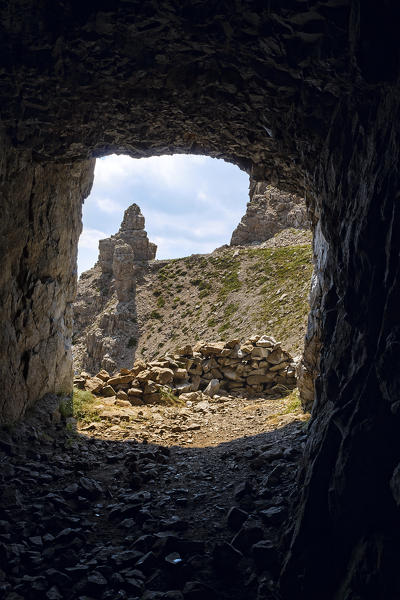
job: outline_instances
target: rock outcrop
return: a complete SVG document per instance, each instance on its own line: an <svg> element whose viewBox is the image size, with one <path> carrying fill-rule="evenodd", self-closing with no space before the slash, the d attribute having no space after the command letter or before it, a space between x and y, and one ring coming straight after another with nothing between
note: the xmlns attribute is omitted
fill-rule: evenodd
<svg viewBox="0 0 400 600"><path fill-rule="evenodd" d="M147 363L143 361L136 361L131 369L122 369L111 376L105 369L93 377L84 372L74 380L76 386L102 396L116 396L120 399L136 404L162 402L167 389L175 395L185 394L185 399L191 399L186 394L201 390L206 395L211 397L221 390L252 396L257 395L281 395L296 386L295 365L290 354L281 348L281 344L272 337L264 335L255 335L241 343L237 338L227 342L198 342L193 347L189 344L176 350L175 354L167 354L158 360Z"/></svg>
<svg viewBox="0 0 400 600"><path fill-rule="evenodd" d="M312 276L310 293L309 297L310 307L302 357L297 366L297 377L300 397L304 411L311 411L312 409L315 397L315 383L320 371L320 356L322 344L322 314L321 305L323 296L328 292L328 282L325 276L326 261L328 253L328 245L322 233L320 224L318 221L314 228L313 244L314 270Z"/></svg>
<svg viewBox="0 0 400 600"><path fill-rule="evenodd" d="M79 341L74 347L74 358L75 366L83 363L84 368L96 370L100 368L115 370L117 364L121 365L132 363L132 345L138 334L135 299L137 278L141 276L148 261L154 259L157 247L149 241L145 229L145 220L137 204L132 204L125 212L119 231L114 235L99 242L99 257L95 266L81 275L78 284L77 296L74 305L74 339ZM93 286L93 277L97 282Z"/></svg>
<svg viewBox="0 0 400 600"><path fill-rule="evenodd" d="M209 254L191 256L172 260L150 261L134 268L138 282L135 288L134 301L128 303L119 301L114 278L103 276L99 264L81 276L78 287L78 297L75 303L76 323L74 334L74 372L84 371L95 372L103 368L113 371L120 367L129 367L135 357L148 361L185 343L187 339L217 339L235 332L235 336L242 339L252 332L266 329L295 356L302 352L309 303L307 299L312 271L311 232L285 230L262 245L272 247L221 247ZM114 360L110 364L110 353Z"/></svg>
<svg viewBox="0 0 400 600"><path fill-rule="evenodd" d="M120 258L124 254L126 258L125 262L133 265L139 264L143 261L153 260L156 256L157 246L149 241L145 229L145 220L137 204L133 204L125 210L124 215L119 231L115 235L99 241L99 256L98 260L102 273L106 275L113 275L116 281L120 281L122 273L120 267L121 262ZM122 250L124 244L131 248L132 254L128 257L130 253L126 248ZM129 270L127 266L126 271L123 275L123 279L128 276Z"/></svg>
<svg viewBox="0 0 400 600"><path fill-rule="evenodd" d="M252 181L250 187L250 200L247 205L246 213L232 235L230 245L240 245L259 244L269 239L282 230L290 228L299 229L309 229L310 225L304 199L297 195L283 192L272 186L267 182L258 182Z"/></svg>
<svg viewBox="0 0 400 600"><path fill-rule="evenodd" d="M32 164L29 153L20 154L9 148L9 140L0 133L0 194L2 210L0 222L0 250L2 257L0 273L0 377L3 385L0 394L0 421L11 422L18 418L39 399L49 393L69 393L72 389L72 304L76 291L76 271L77 243L81 229L81 204L92 186L94 161L65 164Z"/></svg>

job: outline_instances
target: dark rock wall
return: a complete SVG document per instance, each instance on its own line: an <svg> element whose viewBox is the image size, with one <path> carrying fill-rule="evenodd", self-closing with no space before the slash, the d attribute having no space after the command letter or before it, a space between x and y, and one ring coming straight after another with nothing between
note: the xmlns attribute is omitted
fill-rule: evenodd
<svg viewBox="0 0 400 600"><path fill-rule="evenodd" d="M291 550L281 580L286 599L398 598L400 591L393 591L399 560L398 526L399 400L400 382L399 275L399 84L398 3L348 0L261 2L94 2L31 3L27 0L18 0L0 5L1 117L15 150L3 154L4 240L2 244L3 343L2 412L14 418L42 392L68 382L69 350L68 304L72 301L72 265L79 226L77 202L88 186L88 164L69 164L113 151L142 156L175 152L203 152L235 162L254 176L287 190L305 194L312 210L317 209L327 250L321 295L320 331L321 357L312 422L299 489Z"/></svg>
<svg viewBox="0 0 400 600"><path fill-rule="evenodd" d="M7 146L7 139L3 135L0 169L0 195L2 203L2 217L0 223L0 253L2 258L0 273L0 377L2 384L0 399L0 421L12 421L21 416L29 406L49 392L69 392L71 388L72 367L71 348L72 322L72 305L76 288L76 262L77 242L81 229L81 200L90 190L93 174L93 160L70 165L34 164L29 152L17 153Z"/></svg>
<svg viewBox="0 0 400 600"><path fill-rule="evenodd" d="M359 105L348 100L343 102L334 119L321 160L318 203L320 208L321 228L328 244L321 307L321 344L320 375L316 382L316 395L308 445L305 453L300 483L302 492L292 546L283 580L286 597L313 597L318 592L327 598L397 598L400 594L400 580L397 566L399 557L399 519L396 469L400 458L399 418L400 362L400 328L398 314L400 295L400 235L399 172L398 168L400 141L399 94L388 89Z"/></svg>
<svg viewBox="0 0 400 600"><path fill-rule="evenodd" d="M322 299L329 289L330 285L330 277L326 267L326 263L329 250L329 246L321 230L321 224L319 220L313 219L313 253L314 269L311 280L309 299L310 307L302 357L297 367L296 371L299 393L302 405L304 411L311 412L314 403L315 395L315 383L320 371L320 363L322 327L322 311L321 309Z"/></svg>

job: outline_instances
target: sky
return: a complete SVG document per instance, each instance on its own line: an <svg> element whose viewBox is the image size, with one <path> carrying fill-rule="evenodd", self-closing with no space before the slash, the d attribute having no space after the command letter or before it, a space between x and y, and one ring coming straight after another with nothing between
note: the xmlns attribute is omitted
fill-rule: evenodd
<svg viewBox="0 0 400 600"><path fill-rule="evenodd" d="M134 159L124 155L111 155L96 160L94 183L90 196L85 200L83 208L83 228L78 247L78 274L91 268L97 260L99 239L109 237L118 231L125 209L133 203L139 204L146 221L145 228L151 241L158 245L156 258L160 259L181 257L199 253L207 253L224 244L229 243L232 232L245 212L248 199L249 176L235 166L220 159L214 159L205 156L179 155Z"/></svg>

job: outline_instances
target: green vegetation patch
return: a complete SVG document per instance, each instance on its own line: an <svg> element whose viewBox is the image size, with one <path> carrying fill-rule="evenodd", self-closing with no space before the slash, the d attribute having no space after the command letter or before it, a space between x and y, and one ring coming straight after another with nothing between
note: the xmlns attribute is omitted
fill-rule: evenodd
<svg viewBox="0 0 400 600"><path fill-rule="evenodd" d="M299 391L296 387L285 400L286 406L282 414L288 414L293 413L302 412L301 399L300 401Z"/></svg>
<svg viewBox="0 0 400 600"><path fill-rule="evenodd" d="M235 303L231 303L227 305L226 305L224 309L224 317L227 318L228 318L235 313L236 313L239 307L239 304Z"/></svg>
<svg viewBox="0 0 400 600"><path fill-rule="evenodd" d="M248 274L247 284L254 289L259 288L259 308L257 317L259 326L273 335L284 343L295 336L297 331L298 338L302 341L302 336L299 332L304 329L305 320L309 310L308 298L311 276L313 268L311 246L304 245L265 249L248 249L248 256L257 259L257 264L262 266L262 270L257 269ZM293 350L297 351L302 346L299 342Z"/></svg>
<svg viewBox="0 0 400 600"><path fill-rule="evenodd" d="M218 297L221 300L225 300L229 293L237 291L242 287L242 283L239 278L239 273L240 261L229 254L218 257L214 257L209 260L214 269L213 278L219 286Z"/></svg>
<svg viewBox="0 0 400 600"><path fill-rule="evenodd" d="M150 315L149 315L151 319L155 319L162 320L162 315L156 310L152 310L154 311L151 311Z"/></svg>
<svg viewBox="0 0 400 600"><path fill-rule="evenodd" d="M164 297L160 295L157 299L157 305L160 309L161 308L165 305L165 301Z"/></svg>
<svg viewBox="0 0 400 600"><path fill-rule="evenodd" d="M85 423L96 421L100 421L100 419L96 405L96 401L94 396L89 391L81 390L74 388L72 396L60 404L60 412L64 418L73 417L79 421Z"/></svg>
<svg viewBox="0 0 400 600"><path fill-rule="evenodd" d="M162 386L160 389L161 403L166 405L173 406L180 406L184 404L184 401L179 399L179 397L175 395L174 394L171 388L167 386Z"/></svg>
<svg viewBox="0 0 400 600"><path fill-rule="evenodd" d="M130 337L128 341L127 346L128 348L132 348L136 346L137 346L137 338L133 337Z"/></svg>

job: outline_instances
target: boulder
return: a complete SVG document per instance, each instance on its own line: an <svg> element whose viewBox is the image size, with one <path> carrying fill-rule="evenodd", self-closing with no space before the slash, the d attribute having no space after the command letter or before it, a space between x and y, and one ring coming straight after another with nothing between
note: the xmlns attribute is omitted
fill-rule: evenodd
<svg viewBox="0 0 400 600"><path fill-rule="evenodd" d="M238 356L239 358L243 358L243 356L245 356L251 353L253 349L253 343L252 345L249 341L248 343L242 344L239 349L238 352Z"/></svg>
<svg viewBox="0 0 400 600"><path fill-rule="evenodd" d="M276 340L272 337L271 336L263 335L257 340L256 345L258 347L263 347L272 348L277 344Z"/></svg>
<svg viewBox="0 0 400 600"><path fill-rule="evenodd" d="M126 384L131 383L135 377L131 374L127 375L123 375L117 374L112 377L107 381L108 385L115 386L115 385Z"/></svg>
<svg viewBox="0 0 400 600"><path fill-rule="evenodd" d="M194 392L190 392L182 393L180 396L180 400L194 402L198 402L203 400L204 399L204 395L202 392L198 391L192 391Z"/></svg>
<svg viewBox="0 0 400 600"><path fill-rule="evenodd" d="M205 356L216 356L221 355L225 345L224 342L217 342L213 343L207 343L203 344L200 348L200 352Z"/></svg>
<svg viewBox="0 0 400 600"><path fill-rule="evenodd" d="M136 360L134 364L132 370L131 368L131 373L136 376L136 375L145 370L146 370L146 363L142 360Z"/></svg>
<svg viewBox="0 0 400 600"><path fill-rule="evenodd" d="M185 383L181 383L174 385L174 391L176 391L179 395L182 394L194 391L192 387L192 383L188 382L183 382Z"/></svg>
<svg viewBox="0 0 400 600"><path fill-rule="evenodd" d="M220 387L220 381L217 379L212 379L207 386L204 391L204 394L210 397L212 397L219 391Z"/></svg>
<svg viewBox="0 0 400 600"><path fill-rule="evenodd" d="M191 345L189 344L188 344L184 346L176 349L175 352L178 356L192 356L193 354L193 349Z"/></svg>
<svg viewBox="0 0 400 600"><path fill-rule="evenodd" d="M104 384L104 381L96 377L92 377L94 378L86 379L85 384L85 389L90 392L95 394L100 392Z"/></svg>
<svg viewBox="0 0 400 600"><path fill-rule="evenodd" d="M187 370L182 368L177 368L173 374L173 380L175 381L184 380L188 378L188 374Z"/></svg>
<svg viewBox="0 0 400 600"><path fill-rule="evenodd" d="M145 395L147 394L157 393L159 390L159 386L154 382L150 380L149 380L145 382L144 390L143 390Z"/></svg>
<svg viewBox="0 0 400 600"><path fill-rule="evenodd" d="M135 379L140 383L146 382L147 381L151 379L151 370L149 369L145 369L136 375Z"/></svg>
<svg viewBox="0 0 400 600"><path fill-rule="evenodd" d="M139 388L130 388L129 390L128 388L127 394L130 399L133 398L141 397L143 394L143 390Z"/></svg>
<svg viewBox="0 0 400 600"><path fill-rule="evenodd" d="M250 375L246 380L247 384L250 385L265 383L269 383L273 381L274 380L274 376L270 374L266 374L264 375Z"/></svg>
<svg viewBox="0 0 400 600"><path fill-rule="evenodd" d="M99 378L100 379L105 382L110 378L110 376L108 372L105 370L103 369L98 372L95 377Z"/></svg>
<svg viewBox="0 0 400 600"><path fill-rule="evenodd" d="M226 368L224 369L223 370L223 374L224 378L229 380L230 381L243 381L243 379L237 372L237 371L231 368Z"/></svg>
<svg viewBox="0 0 400 600"><path fill-rule="evenodd" d="M239 345L240 341L239 338L235 338L225 343L225 348L232 349Z"/></svg>
<svg viewBox="0 0 400 600"><path fill-rule="evenodd" d="M251 358L254 360L261 360L265 359L269 356L270 352L269 348L263 347L254 347L252 351L251 352Z"/></svg>
<svg viewBox="0 0 400 600"><path fill-rule="evenodd" d="M106 385L102 388L101 393L103 397L111 397L116 395L116 393L112 386L108 385Z"/></svg>
<svg viewBox="0 0 400 600"><path fill-rule="evenodd" d="M286 352L281 349L280 346L278 346L274 348L274 349L269 355L267 358L268 362L275 365L279 364L286 360L290 359L290 355Z"/></svg>
<svg viewBox="0 0 400 600"><path fill-rule="evenodd" d="M169 368L157 367L152 367L150 371L150 379L160 384L167 384L171 382L174 378L174 374L173 370Z"/></svg>
<svg viewBox="0 0 400 600"><path fill-rule="evenodd" d="M195 375L191 377L191 388L193 392L195 392L199 389L200 383L201 380L200 375Z"/></svg>

